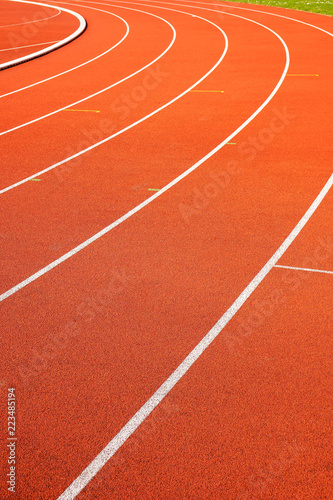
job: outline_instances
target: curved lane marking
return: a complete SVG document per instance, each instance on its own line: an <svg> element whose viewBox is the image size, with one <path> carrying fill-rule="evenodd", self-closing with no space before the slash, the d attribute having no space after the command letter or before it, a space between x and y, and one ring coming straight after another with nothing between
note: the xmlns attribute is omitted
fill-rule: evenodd
<svg viewBox="0 0 333 500"><path fill-rule="evenodd" d="M333 173L313 203L305 214L276 252L234 302L209 332L154 394L139 410L91 463L69 487L64 492L57 500L68 500L74 498L88 483L139 426L170 391L222 330L273 267L290 245L308 221L320 204L332 186L333 182ZM160 195L161 191L166 190L167 186L147 200L148 202ZM287 52L287 57L286 66L288 66L289 52ZM276 34L281 41L282 39ZM237 134L235 132L232 137ZM227 139L230 140L231 136Z"/></svg>
<svg viewBox="0 0 333 500"><path fill-rule="evenodd" d="M0 190L0 195L23 184L31 180L31 178L42 175L70 161L103 144L127 131L146 120L173 103L189 92L206 78L211 72L215 70L222 60L224 56L222 54L222 59L216 63L213 68L200 79L185 91L164 105L137 121L115 133L67 158L25 178L7 187ZM241 127L237 129L237 133L245 127L268 103L274 96L285 77L285 73L282 74L282 80L278 82L277 86L270 95L251 117L247 120L244 123ZM244 18L235 14L227 13L226 15L247 20L247 21L258 25L271 32L280 40L288 55L288 62L289 60L289 53L286 45L282 38L279 35L269 28L255 21ZM227 44L227 38L224 32L217 25L206 19L199 16L195 16L215 26L224 35ZM155 7L157 8L182 13L193 17L191 14L181 11L164 7ZM237 134L233 134L227 139L229 140ZM147 4L140 3L139 5L143 5L147 6ZM218 147L219 148L223 147L224 143ZM129 4L134 2L125 2ZM209 11L213 9L205 9ZM211 154L215 154L216 150ZM185 171L189 173L191 171ZM67 106L72 106L73 104Z"/></svg>
<svg viewBox="0 0 333 500"><path fill-rule="evenodd" d="M279 35L269 28L253 20L248 21L266 29L275 35L283 45L286 57L286 62L281 77L271 93L261 105L248 119L223 141L217 146L192 166L149 198L128 212L120 218L73 249L32 275L28 278L12 288L0 295L0 301L4 300L42 276L86 247L109 232L160 196L196 169L218 151L243 129L262 111L275 95L284 81L290 62L290 57L287 45ZM136 122L126 127L120 131L68 158L43 170L16 184L19 185L77 157L107 142L114 137L144 121L178 100L209 76L223 60L228 50L228 38L222 29L212 22L197 15L201 19L216 27L222 34L225 40L225 47L221 56L215 65L202 77L185 91L167 103ZM241 15L227 14L229 15L243 19ZM0 193L9 190L11 187L3 189ZM188 12L176 11L188 15ZM166 9L174 11L174 9Z"/></svg>

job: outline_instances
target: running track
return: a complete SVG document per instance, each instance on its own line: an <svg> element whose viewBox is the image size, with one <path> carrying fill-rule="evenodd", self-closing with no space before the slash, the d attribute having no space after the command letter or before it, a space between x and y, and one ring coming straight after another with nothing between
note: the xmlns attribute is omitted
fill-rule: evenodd
<svg viewBox="0 0 333 500"><path fill-rule="evenodd" d="M82 14L88 25L82 36L52 53L1 72L1 265L1 405L6 408L8 387L15 387L17 404L16 491L19 499L253 499L333 499L332 463L332 294L333 272L332 202L332 82L333 20L329 17L257 6L190 1L168 2L47 2ZM7 490L7 414L3 413L1 440L1 499L14 498ZM27 4L11 3L2 24L11 24L34 12ZM65 34L56 22L51 29L62 39L77 27L74 21ZM41 43L39 30L31 43Z"/></svg>

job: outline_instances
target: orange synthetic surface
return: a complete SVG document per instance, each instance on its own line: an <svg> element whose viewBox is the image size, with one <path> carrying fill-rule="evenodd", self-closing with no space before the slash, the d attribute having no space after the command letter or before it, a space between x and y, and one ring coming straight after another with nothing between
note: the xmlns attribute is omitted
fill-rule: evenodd
<svg viewBox="0 0 333 500"><path fill-rule="evenodd" d="M6 63L12 60L23 57L45 48L65 38L74 32L79 27L79 20L71 14L59 10L55 8L22 3L10 2L2 0L0 3L1 16L0 35L0 63Z"/></svg>
<svg viewBox="0 0 333 500"><path fill-rule="evenodd" d="M7 406L7 388L15 386L17 402L17 491L19 500L56 499L162 384L219 319L288 236L332 174L332 65L333 37L310 26L263 13L286 15L333 32L333 18L305 13L237 4L220 12L195 8L194 3L106 2L58 3L85 16L89 28L77 40L54 52L1 73L3 95L0 133L67 106L71 107L1 136L2 165L0 190L34 174L127 127L184 92L215 65L225 49L225 38L217 28L195 14L221 26L229 40L226 58L196 89L135 127L59 167L1 194L1 294L13 287L115 221L185 171L238 128L265 101L281 77L287 58L281 41L263 25L280 34L290 51L290 70L277 94L252 122L209 160L143 209L80 252L1 302L2 315L0 387L3 408ZM86 488L78 495L78 499L246 499L259 498L301 500L332 499L332 289L333 275L274 268L206 351ZM332 195L330 191L306 226L278 263L282 265L333 271ZM3 413L1 439L1 499L14 497L7 489L7 414ZM70 105L128 76L154 60L168 47L174 35L170 23L177 33L174 43L161 59L139 74L77 105ZM89 64L25 90L19 89L67 70L107 51L126 35L125 19L130 29L127 37L115 48ZM15 19L33 14L25 3Z"/></svg>

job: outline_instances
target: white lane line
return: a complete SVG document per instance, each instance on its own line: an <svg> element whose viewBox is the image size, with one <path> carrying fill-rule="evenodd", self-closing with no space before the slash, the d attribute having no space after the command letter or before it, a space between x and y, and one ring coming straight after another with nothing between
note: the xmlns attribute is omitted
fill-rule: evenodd
<svg viewBox="0 0 333 500"><path fill-rule="evenodd" d="M289 266L281 265L276 264L274 267L279 268L296 270L301 271L314 272L318 273L333 274L333 271L321 270L317 269L305 268Z"/></svg>
<svg viewBox="0 0 333 500"><path fill-rule="evenodd" d="M174 43L176 39L176 32L174 28L168 21L161 17L154 14L149 13L140 10L127 7L123 7L124 9L142 13L149 15L163 21L171 28L173 35L171 41L165 50L157 57L152 61L147 64L138 70L118 81L86 97L71 103L63 107L32 120L4 131L0 133L0 136L2 136L27 126L42 120L74 106L92 98L105 92L131 78L143 71L154 64L166 54L170 50ZM113 50L122 40L112 48ZM104 4L95 2L102 5L107 5L109 4ZM110 7L114 7L111 4ZM94 10L100 10L99 8ZM126 35L127 37L128 30Z"/></svg>
<svg viewBox="0 0 333 500"><path fill-rule="evenodd" d="M163 399L181 379L189 369L221 332L276 264L300 232L316 210L333 184L333 173L313 203L286 239L274 254L218 321L169 377L156 391L150 398L135 414L97 456L58 498L58 500L71 500L76 497L107 462L152 412Z"/></svg>
<svg viewBox="0 0 333 500"><path fill-rule="evenodd" d="M42 18L42 19L28 21L21 23L8 25L4 25L0 26L0 28L5 28L10 27L23 25L28 24L35 23L52 19L53 18L58 16L61 12L58 8L57 10L59 11L57 13L53 15L46 18ZM52 6L50 7L53 9L56 7Z"/></svg>
<svg viewBox="0 0 333 500"><path fill-rule="evenodd" d="M56 41L50 41L48 42L38 43L30 45L22 46L13 47L4 49L0 49L0 52L8 51L13 50L18 50L32 47L36 46L52 44L58 42Z"/></svg>
<svg viewBox="0 0 333 500"><path fill-rule="evenodd" d="M0 94L0 99L14 94L28 89L38 85L49 81L63 75L82 67L102 57L111 51L115 49L118 45L122 43L128 35L129 31L129 27L126 21L121 17L113 13L104 10L77 4L71 4L66 1L66 5L73 5L84 8L102 12L117 18L121 20L125 24L126 28L126 32L122 39L105 51L97 56L69 69L52 76L39 81L34 83L6 93L1 95Z"/></svg>
<svg viewBox="0 0 333 500"><path fill-rule="evenodd" d="M84 18L79 14L71 10L61 7L57 7L57 9L63 12L66 12L77 18L79 22L79 26L75 31L65 38L49 47L42 49L38 51L22 57L0 64L0 70L6 69L18 64L34 59L55 50L72 41L80 35L82 34L86 27L86 22ZM21 3L26 3L45 7L54 8L56 7L46 4L42 3L34 2L30 0L9 0L11 1Z"/></svg>

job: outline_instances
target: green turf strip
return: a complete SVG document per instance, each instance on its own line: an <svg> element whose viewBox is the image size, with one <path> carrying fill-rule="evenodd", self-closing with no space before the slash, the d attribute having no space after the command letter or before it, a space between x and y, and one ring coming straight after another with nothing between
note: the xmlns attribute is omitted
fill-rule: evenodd
<svg viewBox="0 0 333 500"><path fill-rule="evenodd" d="M279 7L287 8L291 9L307 11L317 13L333 16L333 0L311 0L307 1L303 0L242 0L241 3L256 4ZM237 1L235 0L227 0L230 1Z"/></svg>

